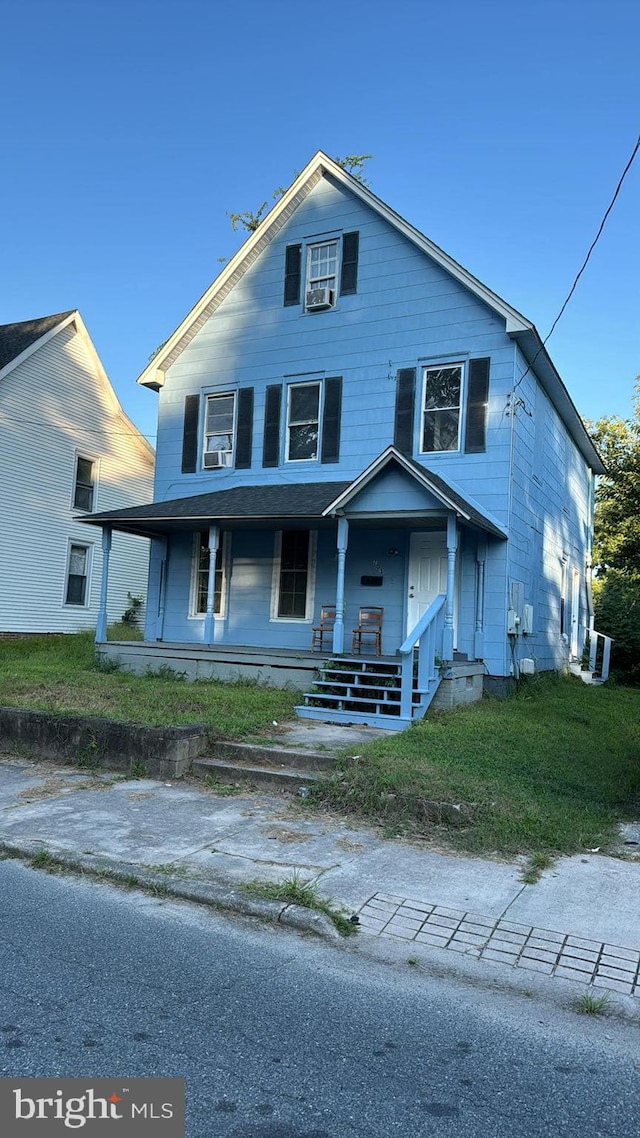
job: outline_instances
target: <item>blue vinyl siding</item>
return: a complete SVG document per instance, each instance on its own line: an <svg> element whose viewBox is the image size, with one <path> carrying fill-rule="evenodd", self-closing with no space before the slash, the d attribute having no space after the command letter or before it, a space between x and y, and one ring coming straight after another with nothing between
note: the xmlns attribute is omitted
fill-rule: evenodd
<svg viewBox="0 0 640 1138"><path fill-rule="evenodd" d="M484 659L488 673L507 676L510 665L506 620L512 588L534 607L534 634L518 643L518 655L533 655L539 668L558 667L564 650L560 637L560 588L563 562L581 571L581 612L587 613L585 564L590 542L589 470L557 413L506 331L504 320L347 189L327 177L321 179L168 369L160 396L155 499L162 500L241 486L355 479L393 441L397 375L399 369L417 369L412 456L509 529L509 542L488 538L485 573ZM411 526L423 530L418 517L405 528L394 528L395 516L403 510L444 512L430 494L402 472L387 470L345 509L352 522L346 563L345 647L348 651L359 603L384 606L383 651L394 653L406 635L407 567ZM311 622L270 619L275 531L237 528L232 535L228 602L225 620L216 622L216 637L223 643L309 649ZM420 453L424 366L490 358L485 452ZM236 391L250 386L254 392L251 466L202 471L200 452L196 474L181 473L185 397ZM330 378L342 377L339 462L286 462L286 384ZM359 233L358 290L347 296L336 295L335 308L315 313L304 312L305 242ZM166 641L202 641L205 620L188 616L193 538L187 534L170 537L163 636ZM460 525L457 583L458 650L474 657L477 533ZM318 526L314 613L336 600L336 528L333 522ZM262 462L266 390L273 384L283 385L279 466L264 468ZM283 304L286 247L302 245L301 304ZM155 636L161 543L153 543L146 636ZM366 513L391 514L389 522L367 527ZM363 586L360 579L380 574L382 587ZM460 441L464 440L464 390ZM509 398L518 379L517 399Z"/></svg>

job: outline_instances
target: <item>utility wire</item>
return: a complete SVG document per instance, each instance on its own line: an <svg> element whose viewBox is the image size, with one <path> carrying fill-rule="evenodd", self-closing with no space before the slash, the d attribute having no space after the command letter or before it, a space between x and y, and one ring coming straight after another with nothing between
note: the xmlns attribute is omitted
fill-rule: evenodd
<svg viewBox="0 0 640 1138"><path fill-rule="evenodd" d="M603 216L596 235L591 244L582 265L575 278L569 292L552 324L550 330L535 355L533 359L515 385L514 391L532 369L538 357L551 336L564 312L577 286L579 280L585 269L593 251L602 233L608 217L618 196L624 180L634 161L640 147L640 136L638 136L633 150L619 180L612 198Z"/></svg>

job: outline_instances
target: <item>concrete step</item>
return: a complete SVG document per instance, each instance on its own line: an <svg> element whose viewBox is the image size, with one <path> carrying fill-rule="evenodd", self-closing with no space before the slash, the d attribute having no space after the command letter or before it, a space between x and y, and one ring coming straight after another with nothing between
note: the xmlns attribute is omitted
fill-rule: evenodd
<svg viewBox="0 0 640 1138"><path fill-rule="evenodd" d="M242 765L265 766L277 769L284 767L300 770L328 770L335 764L335 757L331 751L325 751L229 741L216 741L211 753L202 757Z"/></svg>
<svg viewBox="0 0 640 1138"><path fill-rule="evenodd" d="M191 774L204 779L207 775L223 784L243 782L288 790L292 793L297 793L301 787L308 786L327 777L329 768L324 771L307 769L303 770L284 766L278 767L271 765L253 765L247 762L236 762L206 758L202 758L194 761Z"/></svg>

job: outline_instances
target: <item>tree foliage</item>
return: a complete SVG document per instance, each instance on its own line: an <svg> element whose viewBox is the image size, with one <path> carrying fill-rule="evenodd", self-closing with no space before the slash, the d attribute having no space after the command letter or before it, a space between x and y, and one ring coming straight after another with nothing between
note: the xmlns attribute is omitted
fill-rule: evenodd
<svg viewBox="0 0 640 1138"><path fill-rule="evenodd" d="M233 231L243 227L250 234L257 229L269 208L269 199L267 199L254 211L229 212L228 215ZM353 177L364 185L369 184L363 173L365 162L373 156L369 154L351 155L334 158L335 163L350 173ZM287 187L280 186L273 192L271 200L279 200L286 191ZM299 171L294 174L292 181L298 176Z"/></svg>
<svg viewBox="0 0 640 1138"><path fill-rule="evenodd" d="M612 568L640 574L640 380L636 380L635 413L631 419L623 420L617 417L604 417L596 422L591 433L603 459L608 474L600 478L596 491L594 565L599 575Z"/></svg>
<svg viewBox="0 0 640 1138"><path fill-rule="evenodd" d="M612 665L629 682L640 684L640 378L636 382L633 417L627 420L609 416L601 418L590 429L608 472L599 481L596 491L594 550L594 600L596 628L613 639Z"/></svg>

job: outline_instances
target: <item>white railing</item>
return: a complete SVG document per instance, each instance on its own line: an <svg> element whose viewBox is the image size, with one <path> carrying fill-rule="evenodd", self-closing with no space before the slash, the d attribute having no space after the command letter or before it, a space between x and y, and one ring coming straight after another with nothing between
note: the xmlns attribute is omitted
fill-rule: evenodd
<svg viewBox="0 0 640 1138"><path fill-rule="evenodd" d="M609 637L594 630L589 630L589 667L592 672L596 672L600 679L606 681L609 675L610 658L612 639Z"/></svg>
<svg viewBox="0 0 640 1138"><path fill-rule="evenodd" d="M414 668L414 648L418 648L418 665L416 687L421 696L421 708L425 697L434 693L440 678L437 659L442 653L446 594L440 594L433 601L400 647L399 651L402 658L401 671L401 718L411 719L413 714Z"/></svg>

